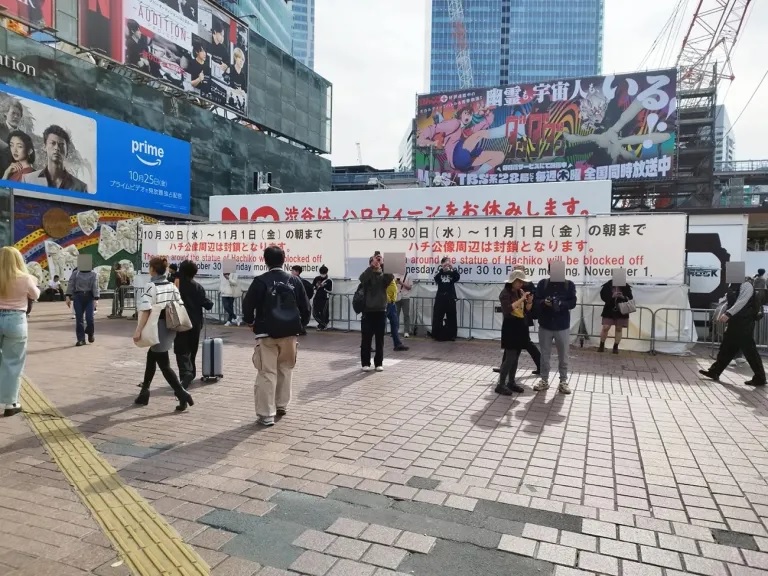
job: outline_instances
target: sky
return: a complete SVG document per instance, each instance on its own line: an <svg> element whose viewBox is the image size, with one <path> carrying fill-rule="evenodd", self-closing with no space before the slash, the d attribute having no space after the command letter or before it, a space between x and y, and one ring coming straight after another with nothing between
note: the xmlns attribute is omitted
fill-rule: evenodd
<svg viewBox="0 0 768 576"><path fill-rule="evenodd" d="M316 0L315 49L316 71L333 84L333 135L331 159L334 165L350 165L359 163L356 143L360 144L362 163L381 169L397 167L398 148L415 113L415 95L426 91L427 0L389 0L385 2L366 0ZM663 37L648 60L644 58L671 17L677 0L605 0L605 16L603 73L619 73L674 65L697 1L687 0L687 13L681 14L671 32ZM741 115L733 130L736 140L736 159L768 159L768 141L765 137L768 121L763 113L764 103L768 97L768 78L754 94L768 66L765 56L764 37L768 32L768 2L752 2L748 18L733 55L734 82L722 81L719 88L719 102L724 103L732 123ZM715 5L717 0L704 0L705 4ZM746 106L753 93L755 98Z"/></svg>

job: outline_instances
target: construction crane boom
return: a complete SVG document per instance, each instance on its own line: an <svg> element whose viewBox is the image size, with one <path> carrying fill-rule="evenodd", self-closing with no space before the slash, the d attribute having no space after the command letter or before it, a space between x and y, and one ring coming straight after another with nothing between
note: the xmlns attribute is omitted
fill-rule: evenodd
<svg viewBox="0 0 768 576"><path fill-rule="evenodd" d="M448 0L448 7L450 19L453 23L453 33L456 46L456 58L457 70L459 77L459 87L463 89L473 87L474 82L472 66L468 47L466 39L466 31L464 23L464 13L462 0Z"/></svg>
<svg viewBox="0 0 768 576"><path fill-rule="evenodd" d="M731 80L735 78L733 71L731 57L744 23L752 0L698 0L698 4L689 28L684 38L677 62L679 88L683 90L694 90L707 87L717 87L720 80Z"/></svg>

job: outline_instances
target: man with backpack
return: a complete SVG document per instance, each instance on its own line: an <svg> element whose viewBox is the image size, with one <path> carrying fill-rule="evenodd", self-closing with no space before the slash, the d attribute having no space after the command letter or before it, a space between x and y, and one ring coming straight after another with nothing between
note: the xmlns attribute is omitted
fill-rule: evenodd
<svg viewBox="0 0 768 576"><path fill-rule="evenodd" d="M253 328L257 341L252 360L258 373L254 389L257 424L269 427L275 424L275 417L285 416L291 397L292 372L297 360L298 337L309 318L310 304L300 278L284 272L285 254L279 246L270 246L264 250L264 261L269 270L253 280L243 301L243 314L245 322Z"/></svg>
<svg viewBox="0 0 768 576"><path fill-rule="evenodd" d="M753 378L745 383L752 386L766 386L765 370L754 339L755 322L763 318L763 304L760 292L755 290L751 282L746 280L740 284L736 283L730 284L727 293L727 307L717 320L726 324L725 332L715 361L709 369L699 371L703 376L718 382L721 374L741 350L754 374Z"/></svg>
<svg viewBox="0 0 768 576"><path fill-rule="evenodd" d="M555 281L550 277L540 281L536 288L533 308L539 323L540 369L541 377L540 382L533 387L534 391L546 391L549 387L550 365L553 340L557 349L558 358L559 382L558 391L563 394L570 394L567 371L568 365L568 355L571 323L570 316L570 311L576 307L577 301L576 289L574 283L564 278Z"/></svg>

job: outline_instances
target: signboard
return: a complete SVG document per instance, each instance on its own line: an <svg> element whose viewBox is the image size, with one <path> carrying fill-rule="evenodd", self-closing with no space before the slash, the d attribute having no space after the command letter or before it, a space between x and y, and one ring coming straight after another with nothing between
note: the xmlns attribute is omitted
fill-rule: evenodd
<svg viewBox="0 0 768 576"><path fill-rule="evenodd" d="M80 20L79 43L88 48L99 50L111 58L173 85L180 89L197 94L213 102L243 114L247 113L248 67L248 26L203 0L80 0Z"/></svg>
<svg viewBox="0 0 768 576"><path fill-rule="evenodd" d="M263 259L263 250L271 245L278 245L286 251L285 269L289 271L292 265L301 265L306 273L317 273L321 265L327 265L332 277L343 277L345 270L344 237L344 222L321 222L290 223L194 224L167 224L145 225L142 230L142 247L144 272L148 271L148 262L152 256L164 256L173 264L188 259L197 262L200 276L218 276L222 271L225 262L235 261L238 275L242 277L252 277L268 271Z"/></svg>
<svg viewBox="0 0 768 576"><path fill-rule="evenodd" d="M647 181L672 178L677 125L676 69L658 71L562 80L428 94L417 98L417 144L415 164L420 179L436 185L457 185L596 180L636 180Z"/></svg>
<svg viewBox="0 0 768 576"><path fill-rule="evenodd" d="M189 143L56 102L19 89L3 86L0 90L0 111L4 120L0 126L0 186L14 188L17 193L35 192L150 210L190 214L190 147Z"/></svg>
<svg viewBox="0 0 768 576"><path fill-rule="evenodd" d="M0 0L0 4L4 9L4 15L12 17L16 17L43 28L47 27L54 28L54 19L55 5L54 0ZM24 27L20 30L12 24L13 21L9 19L8 24L14 31L25 32L27 27Z"/></svg>
<svg viewBox="0 0 768 576"><path fill-rule="evenodd" d="M331 276L356 278L367 266L369 258L375 251L405 254L407 271L413 279L431 280L437 272L441 258L449 257L466 282L504 282L515 265L524 265L534 279L546 278L550 259L565 261L567 277L577 283L603 282L611 278L613 269L626 268L629 283L683 284L685 279L685 251L687 216L679 214L650 215L634 214L578 217L525 218L422 219L384 222L380 221L189 224L143 226L143 258L145 262L157 254L175 262L189 257L201 266L201 273L218 274L222 262L229 258L236 259L241 276L249 276L265 271L261 253L269 244L278 244L287 251L286 268L298 263L312 273L323 264L329 266Z"/></svg>
<svg viewBox="0 0 768 576"><path fill-rule="evenodd" d="M453 187L437 191L429 188L420 188L308 193L211 196L209 215L210 221L302 221L351 219L396 220L412 218L502 217L570 216L611 212L611 182L596 182L560 183L489 187L478 186L461 188Z"/></svg>

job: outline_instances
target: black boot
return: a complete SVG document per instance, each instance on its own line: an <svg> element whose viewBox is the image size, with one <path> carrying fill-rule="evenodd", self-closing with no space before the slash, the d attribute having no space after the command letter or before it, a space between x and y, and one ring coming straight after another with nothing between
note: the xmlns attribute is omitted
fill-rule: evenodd
<svg viewBox="0 0 768 576"><path fill-rule="evenodd" d="M149 402L150 396L150 391L148 387L142 386L141 390L134 402L136 405L147 406Z"/></svg>
<svg viewBox="0 0 768 576"><path fill-rule="evenodd" d="M613 346L612 353L614 354L618 354L619 352L619 345L615 343Z"/></svg>
<svg viewBox="0 0 768 576"><path fill-rule="evenodd" d="M180 404L176 407L176 411L181 412L185 411L188 406L194 406L194 401L191 395L185 390L181 390L175 394Z"/></svg>
<svg viewBox="0 0 768 576"><path fill-rule="evenodd" d="M600 352L604 352L605 350L605 341L600 341L600 343L597 351Z"/></svg>

